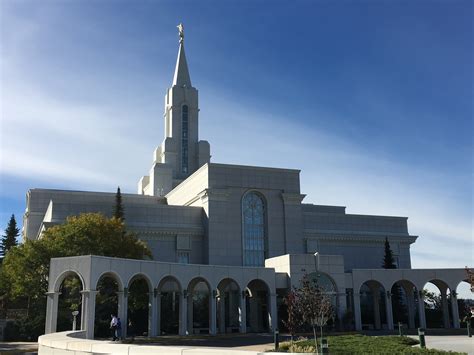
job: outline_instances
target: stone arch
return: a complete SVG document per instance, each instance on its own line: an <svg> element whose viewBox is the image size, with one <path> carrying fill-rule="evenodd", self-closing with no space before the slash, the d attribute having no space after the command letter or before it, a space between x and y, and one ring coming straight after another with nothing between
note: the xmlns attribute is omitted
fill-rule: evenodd
<svg viewBox="0 0 474 355"><path fill-rule="evenodd" d="M63 282L67 277L72 276L77 276L81 282L83 291L85 288L85 282L83 277L82 274L75 270L69 269L62 272L62 273L57 276L53 284L53 292L59 292L60 287Z"/></svg>
<svg viewBox="0 0 474 355"><path fill-rule="evenodd" d="M213 290L209 281L202 276L198 276L189 281L187 288L187 312L188 318L187 329L189 334L194 334L213 333L212 325L214 324L212 317L212 310L215 309L215 290Z"/></svg>
<svg viewBox="0 0 474 355"><path fill-rule="evenodd" d="M340 301L337 283L328 273L317 270L317 271L309 273L308 276L310 280L321 288L326 296L328 296L332 305L335 317L336 318L328 320L327 326L332 328L338 323L342 328L342 320L340 317L340 310L341 308Z"/></svg>
<svg viewBox="0 0 474 355"><path fill-rule="evenodd" d="M338 288L336 283L334 279L328 274L324 272L319 271L308 274L308 276L312 281L317 283L327 294L334 296L334 300L338 299L335 297L338 293Z"/></svg>
<svg viewBox="0 0 474 355"><path fill-rule="evenodd" d="M174 282L178 285L179 289L179 292L182 292L183 289L180 281L179 280L179 279L172 275L164 275L160 280L157 286L158 292L161 292L162 287L168 282Z"/></svg>
<svg viewBox="0 0 474 355"><path fill-rule="evenodd" d="M382 283L376 280L371 279L364 282L360 287L358 291L360 295L361 319L362 325L362 329L388 329L386 301L386 290Z"/></svg>
<svg viewBox="0 0 474 355"><path fill-rule="evenodd" d="M129 277L127 282L126 284L127 286L125 287L129 288L132 283L138 279L142 279L146 281L147 284L150 291L150 293L153 289L153 283L149 276L147 274L140 272L138 272Z"/></svg>
<svg viewBox="0 0 474 355"><path fill-rule="evenodd" d="M245 298L246 304L247 324L246 325L248 332L268 332L270 328L271 315L270 304L270 289L267 283L263 280L258 278L249 281L246 288L248 288L250 297Z"/></svg>
<svg viewBox="0 0 474 355"><path fill-rule="evenodd" d="M163 335L176 334L176 335L180 333L182 318L182 309L181 298L183 290L180 281L175 277L171 275L167 275L162 278L158 284L157 289L159 298L158 301L158 335L163 334Z"/></svg>
<svg viewBox="0 0 474 355"><path fill-rule="evenodd" d="M419 292L414 282L407 279L401 279L392 283L390 291L390 299L392 307L392 316L394 324L396 325L400 323L405 327L412 329L416 328L420 323L420 317L416 306L418 303Z"/></svg>
<svg viewBox="0 0 474 355"><path fill-rule="evenodd" d="M94 337L102 338L110 336L110 316L113 315L120 317L122 321L122 329L125 329L126 321L126 304L124 304L124 284L120 275L112 271L106 271L97 276L95 287L95 304Z"/></svg>
<svg viewBox="0 0 474 355"><path fill-rule="evenodd" d="M474 305L474 293L471 289L471 285L468 279L464 280L461 280L456 286L453 290L453 294L455 293L455 297L457 301L458 318L460 322L459 326L465 328L467 327L467 322L471 315L471 310Z"/></svg>
<svg viewBox="0 0 474 355"><path fill-rule="evenodd" d="M453 315L453 303L456 308L455 313L457 313L457 300L453 299L453 294L448 282L439 278L432 278L427 280L423 286L425 311L426 317L427 327L432 328L450 328L456 326L453 323L454 319Z"/></svg>
<svg viewBox="0 0 474 355"><path fill-rule="evenodd" d="M95 288L97 291L97 287L102 278L107 277L108 277L114 280L118 285L118 290L122 292L123 290L124 292L124 283L120 275L117 273L113 271L103 271L96 279Z"/></svg>
<svg viewBox="0 0 474 355"><path fill-rule="evenodd" d="M58 301L56 306L57 308L55 313L56 319L56 331L64 331L73 329L82 329L83 325L83 311L82 306L83 302L81 294L85 289L85 284L83 276L76 270L69 269L62 272L55 280L53 284L54 292L58 294ZM68 288L65 288L65 280L72 278L79 280L80 285L74 285L74 283L70 284ZM77 315L73 316L72 310L77 311Z"/></svg>
<svg viewBox="0 0 474 355"><path fill-rule="evenodd" d="M233 278L224 278L217 284L217 325L219 333L233 333L239 332L240 327L239 316L241 313L241 305L242 307L240 287L238 283Z"/></svg>
<svg viewBox="0 0 474 355"><path fill-rule="evenodd" d="M145 334L150 335L152 331L152 319L151 308L153 293L153 285L150 279L146 274L139 272L131 276L128 280L126 290L125 288L126 301L125 305L127 309L122 315L125 319L121 320L124 322L123 326L128 331L125 333L132 336Z"/></svg>

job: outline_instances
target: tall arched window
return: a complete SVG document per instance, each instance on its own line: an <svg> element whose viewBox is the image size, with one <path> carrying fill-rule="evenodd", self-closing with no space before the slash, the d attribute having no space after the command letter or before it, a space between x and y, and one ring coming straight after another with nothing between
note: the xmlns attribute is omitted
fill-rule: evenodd
<svg viewBox="0 0 474 355"><path fill-rule="evenodd" d="M189 106L185 105L182 108L182 155L181 160L182 166L182 173L187 174L188 172L188 107Z"/></svg>
<svg viewBox="0 0 474 355"><path fill-rule="evenodd" d="M244 266L264 266L266 251L265 232L266 234L265 221L265 203L262 197L255 192L249 192L244 197L242 201L243 231L243 262Z"/></svg>

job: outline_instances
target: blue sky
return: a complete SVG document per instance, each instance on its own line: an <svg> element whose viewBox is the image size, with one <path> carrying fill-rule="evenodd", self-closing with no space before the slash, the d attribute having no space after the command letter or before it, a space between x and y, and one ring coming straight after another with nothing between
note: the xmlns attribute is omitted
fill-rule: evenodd
<svg viewBox="0 0 474 355"><path fill-rule="evenodd" d="M125 192L135 192L137 180L149 170L153 150L163 139L162 111L165 90L171 83L177 52L177 23L184 22L186 50L192 82L200 91L200 138L210 141L213 162L297 168L301 169L301 187L308 203L344 205L349 213L409 216L410 233L421 237L412 247L413 267L462 267L473 264L472 206L473 192L473 109L472 105L473 53L472 3L468 1L160 1L21 1L1 0L1 85L0 228L4 229L12 212L21 223L27 188L46 187L82 190L114 191L119 184Z"/></svg>

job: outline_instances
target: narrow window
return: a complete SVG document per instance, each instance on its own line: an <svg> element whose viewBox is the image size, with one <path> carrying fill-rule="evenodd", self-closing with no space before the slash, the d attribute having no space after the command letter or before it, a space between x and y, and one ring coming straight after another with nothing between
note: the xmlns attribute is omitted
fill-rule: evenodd
<svg viewBox="0 0 474 355"><path fill-rule="evenodd" d="M264 266L265 256L266 256L265 227L265 204L263 198L258 194L254 192L250 192L244 196L242 203L243 233L243 262L244 266Z"/></svg>
<svg viewBox="0 0 474 355"><path fill-rule="evenodd" d="M187 264L189 264L190 260L189 259L189 252L178 252L178 263Z"/></svg>
<svg viewBox="0 0 474 355"><path fill-rule="evenodd" d="M181 163L182 173L187 174L188 172L188 106L184 105L182 108L182 152Z"/></svg>

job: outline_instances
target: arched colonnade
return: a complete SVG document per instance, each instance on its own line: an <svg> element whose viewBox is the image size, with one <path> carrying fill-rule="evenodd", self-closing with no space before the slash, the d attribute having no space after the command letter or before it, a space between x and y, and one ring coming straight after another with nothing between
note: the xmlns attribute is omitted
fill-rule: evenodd
<svg viewBox="0 0 474 355"><path fill-rule="evenodd" d="M127 327L128 290L135 280L145 280L148 287L148 335L155 336L175 330L180 335L200 333L257 332L275 330L277 323L277 310L274 269L257 267L216 266L169 263L91 256L77 256L79 257L57 258L51 260L47 305L46 333L56 332L57 315L60 286L66 277L77 275L82 282L81 322L81 326L90 340L94 337L94 329L97 287L101 278L110 277L117 283L118 315L121 319L123 336L125 336Z"/></svg>
<svg viewBox="0 0 474 355"><path fill-rule="evenodd" d="M434 284L439 289L442 303L443 323L444 328L460 328L459 314L456 290L459 284L467 279L465 269L375 269L373 270L352 270L354 315L356 330L363 330L363 323L370 322L377 329L386 329L393 330L395 325L399 322L410 328L427 328L425 309L425 294L423 290L428 283ZM370 312L364 312L364 308L370 308Z"/></svg>

